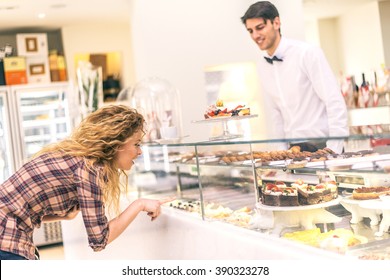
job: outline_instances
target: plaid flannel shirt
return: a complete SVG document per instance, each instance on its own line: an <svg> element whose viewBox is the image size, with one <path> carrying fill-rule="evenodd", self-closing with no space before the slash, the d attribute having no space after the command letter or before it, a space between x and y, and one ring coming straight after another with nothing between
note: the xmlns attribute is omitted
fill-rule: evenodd
<svg viewBox="0 0 390 280"><path fill-rule="evenodd" d="M64 155L55 158L49 154L44 154L26 163L13 175L0 185L0 250L11 252L23 256L28 259L35 259L34 252L36 248L33 242L33 234L34 228L40 227L42 218L47 215L65 216L74 206L79 205L86 229L89 244L94 251L100 251L106 247L109 232L101 188L97 182L98 177L96 169L87 168L83 158Z"/></svg>

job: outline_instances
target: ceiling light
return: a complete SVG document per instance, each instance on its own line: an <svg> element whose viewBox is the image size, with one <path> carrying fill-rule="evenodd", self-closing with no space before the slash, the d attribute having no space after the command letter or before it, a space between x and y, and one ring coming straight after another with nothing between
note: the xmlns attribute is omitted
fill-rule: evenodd
<svg viewBox="0 0 390 280"><path fill-rule="evenodd" d="M40 19L44 19L46 16L46 14L44 13L39 13L37 17Z"/></svg>

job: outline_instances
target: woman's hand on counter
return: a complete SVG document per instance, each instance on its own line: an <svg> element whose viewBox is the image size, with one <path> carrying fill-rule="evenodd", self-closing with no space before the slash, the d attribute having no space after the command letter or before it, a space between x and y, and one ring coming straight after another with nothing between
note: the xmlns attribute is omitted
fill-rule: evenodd
<svg viewBox="0 0 390 280"><path fill-rule="evenodd" d="M168 202L175 200L175 197L169 197L160 200L142 199L140 199L143 206L142 211L148 212L147 213L147 215L150 216L152 221L156 219L160 214L161 212L161 205Z"/></svg>
<svg viewBox="0 0 390 280"><path fill-rule="evenodd" d="M176 198L170 197L159 200L140 198L136 200L127 207L120 215L113 219L109 221L109 227L110 231L109 232L108 243L110 243L118 237L136 217L140 212L146 212L150 216L152 221L156 219L160 215L161 211L161 205L168 202L172 201Z"/></svg>

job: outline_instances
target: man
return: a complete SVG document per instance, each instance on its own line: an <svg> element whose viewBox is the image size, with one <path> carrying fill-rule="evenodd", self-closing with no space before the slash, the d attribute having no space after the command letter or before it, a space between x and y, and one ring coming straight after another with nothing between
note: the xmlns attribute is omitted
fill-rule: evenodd
<svg viewBox="0 0 390 280"><path fill-rule="evenodd" d="M303 42L288 39L281 35L281 22L277 8L268 1L260 1L251 5L241 19L253 40L264 53L259 65L259 71L263 89L265 105L272 129L272 138L286 138L290 139L305 138L323 138L300 145L303 150L314 151L326 146L335 152L341 153L343 149L343 140L326 140L327 137L340 137L348 136L348 123L346 106L337 81L321 49Z"/></svg>

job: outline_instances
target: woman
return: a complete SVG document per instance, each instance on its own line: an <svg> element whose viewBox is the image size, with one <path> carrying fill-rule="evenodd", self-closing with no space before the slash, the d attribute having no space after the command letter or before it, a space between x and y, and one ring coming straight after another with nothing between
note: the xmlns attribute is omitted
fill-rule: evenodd
<svg viewBox="0 0 390 280"><path fill-rule="evenodd" d="M140 144L144 133L145 120L142 115L134 110L122 105L104 107L86 117L73 132L70 137L57 143L46 146L36 155L0 186L0 259L37 259L37 250L33 243L33 234L34 228L39 227L42 222L73 218L81 211L88 237L89 246L95 251L103 250L106 246L121 234L140 212L146 211L153 221L159 216L161 210L160 205L170 200L163 200L137 199L115 218L109 221L105 215L106 207L114 209L119 214L119 202L121 190L120 177L122 173L127 178L125 171L131 168L136 158L142 153Z"/></svg>

